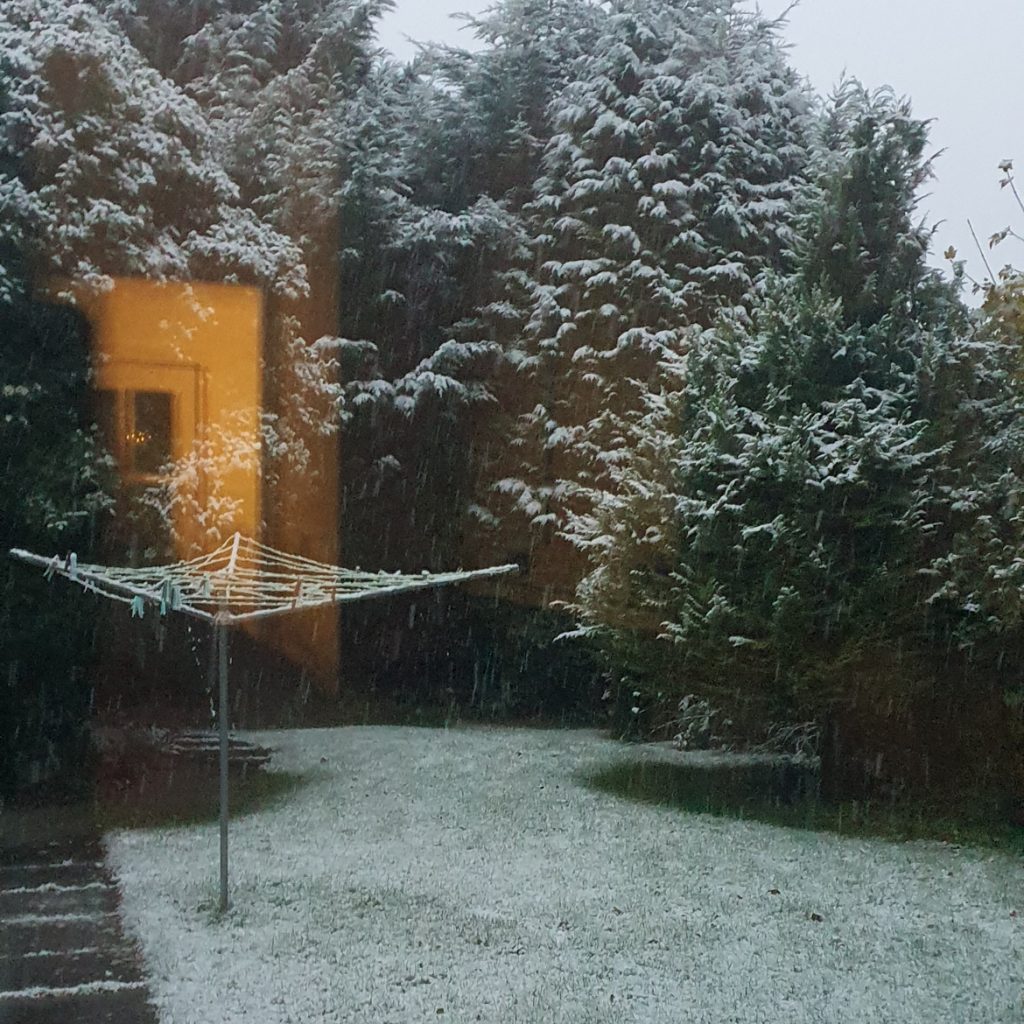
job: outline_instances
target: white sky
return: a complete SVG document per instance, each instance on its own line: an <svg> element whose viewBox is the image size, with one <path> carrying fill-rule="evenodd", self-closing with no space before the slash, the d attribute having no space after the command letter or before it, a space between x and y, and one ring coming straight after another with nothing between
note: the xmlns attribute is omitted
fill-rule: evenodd
<svg viewBox="0 0 1024 1024"><path fill-rule="evenodd" d="M977 278L985 273L966 222L971 219L994 270L1007 262L1024 263L1023 249L1008 242L989 254L987 237L1009 224L1024 227L1024 214L1016 207L1008 190L1000 190L998 163L1005 158L1017 159L1024 183L1024 121L1019 110L1024 93L1024 60L1020 57L1024 31L1024 0L805 0L790 12L784 35L792 44L791 61L821 91L828 91L845 69L871 87L888 84L912 99L917 116L934 119L931 134L933 150L946 150L935 166L937 176L920 208L931 224L941 220L932 261L943 266L942 252L951 244L968 260L968 271ZM397 0L397 9L381 23L381 42L403 60L415 53L411 39L444 41L470 47L475 43L463 23L449 17L459 11L478 13L491 5L491 0ZM760 0L761 10L774 17L787 7L790 0Z"/></svg>

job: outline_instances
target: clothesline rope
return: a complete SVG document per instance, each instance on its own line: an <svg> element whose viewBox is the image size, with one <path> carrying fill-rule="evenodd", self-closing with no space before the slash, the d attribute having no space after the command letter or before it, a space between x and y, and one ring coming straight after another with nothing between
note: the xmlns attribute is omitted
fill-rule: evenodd
<svg viewBox="0 0 1024 1024"><path fill-rule="evenodd" d="M375 597L518 572L518 566L507 565L472 571L410 574L366 572L346 569L287 553L237 533L208 554L172 564L142 568L79 564L75 554L49 558L21 549L10 549L12 557L44 569L48 576L60 575L93 593L131 605L133 615L143 616L147 606L157 605L161 613L176 611L214 623L219 702L218 707L220 811L220 910L228 909L228 763L229 759L228 638L230 624Z"/></svg>
<svg viewBox="0 0 1024 1024"><path fill-rule="evenodd" d="M22 549L11 549L12 557L44 568L48 576L60 575L96 594L131 605L134 615L143 616L147 605L158 605L160 612L177 611L211 621L240 622L397 593L510 574L519 570L517 565L505 565L476 570L419 574L376 572L347 569L288 553L237 533L209 553L172 564L147 567L122 567L78 563L75 555L48 558Z"/></svg>

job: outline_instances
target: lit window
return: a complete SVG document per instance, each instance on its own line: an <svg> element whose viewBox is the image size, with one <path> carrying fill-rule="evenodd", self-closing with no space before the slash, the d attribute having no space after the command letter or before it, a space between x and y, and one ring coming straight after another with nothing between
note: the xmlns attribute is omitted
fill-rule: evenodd
<svg viewBox="0 0 1024 1024"><path fill-rule="evenodd" d="M174 395L164 391L126 390L108 390L98 392L97 418L108 448L118 461L123 478L127 480L156 479L172 457L173 412Z"/></svg>

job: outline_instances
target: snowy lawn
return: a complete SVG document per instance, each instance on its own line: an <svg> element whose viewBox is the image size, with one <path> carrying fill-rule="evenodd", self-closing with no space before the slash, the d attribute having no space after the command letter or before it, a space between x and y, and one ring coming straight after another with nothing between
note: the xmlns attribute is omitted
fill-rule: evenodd
<svg viewBox="0 0 1024 1024"><path fill-rule="evenodd" d="M636 803L597 792L579 780L615 761L683 756L616 744L592 732L363 728L259 733L260 741L275 748L274 769L305 774L308 782L279 803L232 823L233 910L216 919L216 824L111 834L108 855L124 889L124 916L141 941L164 1024L268 1024L466 1022L697 1024L823 1022L993 1024L1024 1021L1024 863L1012 857L928 843L898 844L787 830Z"/></svg>

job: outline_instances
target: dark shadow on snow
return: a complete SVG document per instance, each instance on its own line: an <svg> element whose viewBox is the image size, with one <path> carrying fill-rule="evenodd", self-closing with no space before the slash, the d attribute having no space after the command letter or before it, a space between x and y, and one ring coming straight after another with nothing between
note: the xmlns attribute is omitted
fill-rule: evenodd
<svg viewBox="0 0 1024 1024"><path fill-rule="evenodd" d="M218 780L215 774L180 768L163 776L152 777L120 793L104 795L97 803L96 820L99 829L179 827L216 821L219 815L219 795ZM291 796L309 780L307 776L297 773L256 770L231 775L229 794L229 812L232 819L271 809Z"/></svg>
<svg viewBox="0 0 1024 1024"><path fill-rule="evenodd" d="M999 808L983 801L966 802L962 808L940 810L908 801L870 801L830 805L819 799L816 771L790 762L707 765L682 762L678 763L650 761L641 763L618 761L581 778L585 784L601 792L641 802L677 808L684 812L748 820L777 826L896 841L928 839L1003 850L1024 856L1024 830L1007 823Z"/></svg>

